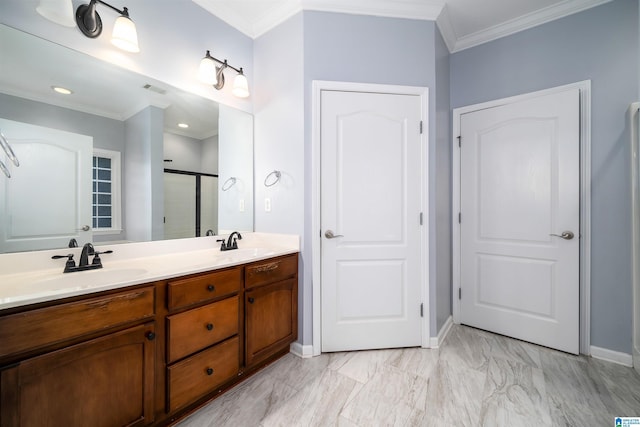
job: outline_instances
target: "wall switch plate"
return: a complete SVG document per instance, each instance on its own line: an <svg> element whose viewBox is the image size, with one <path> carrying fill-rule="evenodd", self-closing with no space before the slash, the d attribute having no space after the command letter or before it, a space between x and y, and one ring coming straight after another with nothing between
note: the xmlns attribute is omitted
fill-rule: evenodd
<svg viewBox="0 0 640 427"><path fill-rule="evenodd" d="M271 199L269 198L265 198L264 201L264 206L265 212L270 212L271 210Z"/></svg>
<svg viewBox="0 0 640 427"><path fill-rule="evenodd" d="M239 202L239 212L244 212L245 210L245 204L244 199L240 199Z"/></svg>

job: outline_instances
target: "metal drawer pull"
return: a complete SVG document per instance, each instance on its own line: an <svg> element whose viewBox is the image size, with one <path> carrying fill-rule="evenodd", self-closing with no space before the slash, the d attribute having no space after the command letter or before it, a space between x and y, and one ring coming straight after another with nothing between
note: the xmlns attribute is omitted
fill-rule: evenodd
<svg viewBox="0 0 640 427"><path fill-rule="evenodd" d="M274 262L272 263L260 266L255 268L255 273L260 273L267 272L275 270L279 267L279 262Z"/></svg>
<svg viewBox="0 0 640 427"><path fill-rule="evenodd" d="M207 375L209 375L209 376L213 374L214 372L215 371L211 368L207 368L206 371Z"/></svg>
<svg viewBox="0 0 640 427"><path fill-rule="evenodd" d="M215 286L210 284L207 286L207 290L210 292L216 291L215 290Z"/></svg>
<svg viewBox="0 0 640 427"><path fill-rule="evenodd" d="M252 304L256 301L255 300L253 297L249 297L248 300L249 303Z"/></svg>
<svg viewBox="0 0 640 427"><path fill-rule="evenodd" d="M212 323L208 323L206 326L206 329L209 331L213 330L214 326Z"/></svg>

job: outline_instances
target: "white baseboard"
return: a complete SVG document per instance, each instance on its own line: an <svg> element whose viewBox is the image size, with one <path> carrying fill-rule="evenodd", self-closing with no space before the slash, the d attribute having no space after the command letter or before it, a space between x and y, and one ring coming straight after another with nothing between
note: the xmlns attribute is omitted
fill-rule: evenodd
<svg viewBox="0 0 640 427"><path fill-rule="evenodd" d="M438 333L437 337L430 337L430 348L435 349L439 348L443 343L450 330L453 325L453 321L452 316L449 316L442 327Z"/></svg>
<svg viewBox="0 0 640 427"><path fill-rule="evenodd" d="M290 345L290 352L295 355L302 358L309 358L313 357L313 346L311 345L303 345L299 342L295 342Z"/></svg>
<svg viewBox="0 0 640 427"><path fill-rule="evenodd" d="M590 348L591 357L602 360L615 363L629 367L633 367L633 358L631 354L624 353L598 347L592 346Z"/></svg>

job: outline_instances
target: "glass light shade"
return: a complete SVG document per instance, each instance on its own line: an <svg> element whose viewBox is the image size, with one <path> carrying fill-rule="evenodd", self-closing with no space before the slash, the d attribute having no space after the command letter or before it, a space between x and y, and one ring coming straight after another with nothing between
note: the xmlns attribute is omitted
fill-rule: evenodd
<svg viewBox="0 0 640 427"><path fill-rule="evenodd" d="M135 25L132 20L125 16L121 16L116 19L114 24L111 41L113 45L128 52L136 53L140 51L138 44L137 32Z"/></svg>
<svg viewBox="0 0 640 427"><path fill-rule="evenodd" d="M238 74L235 78L232 93L236 96L241 98L245 98L249 96L248 82L246 77L242 74Z"/></svg>
<svg viewBox="0 0 640 427"><path fill-rule="evenodd" d="M71 0L40 0L39 4L36 8L36 10L40 15L49 20L58 24L68 27L73 27L76 25L72 2Z"/></svg>
<svg viewBox="0 0 640 427"><path fill-rule="evenodd" d="M201 61L198 72L198 79L202 82L208 84L213 85L217 83L216 74L216 64L214 60L205 56Z"/></svg>

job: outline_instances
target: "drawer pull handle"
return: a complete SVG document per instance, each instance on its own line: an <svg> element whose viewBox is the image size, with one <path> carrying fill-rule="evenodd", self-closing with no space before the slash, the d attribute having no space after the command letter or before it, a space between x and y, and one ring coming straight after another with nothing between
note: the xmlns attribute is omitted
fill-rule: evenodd
<svg viewBox="0 0 640 427"><path fill-rule="evenodd" d="M252 304L256 301L255 300L253 297L249 297L248 300L249 303Z"/></svg>
<svg viewBox="0 0 640 427"><path fill-rule="evenodd" d="M150 341L154 340L156 335L154 334L156 333L149 331L151 332L147 332L145 336L146 336L146 338Z"/></svg>
<svg viewBox="0 0 640 427"><path fill-rule="evenodd" d="M210 292L214 292L215 290L215 286L210 284L210 285L207 286L207 290Z"/></svg>
<svg viewBox="0 0 640 427"><path fill-rule="evenodd" d="M209 331L213 330L214 326L212 323L208 323L206 326L206 329Z"/></svg>
<svg viewBox="0 0 640 427"><path fill-rule="evenodd" d="M269 272L275 270L279 267L280 262L275 262L271 263L256 267L255 270L256 273L260 273Z"/></svg>
<svg viewBox="0 0 640 427"><path fill-rule="evenodd" d="M206 371L207 375L211 376L214 372L215 371L211 368L207 368Z"/></svg>

